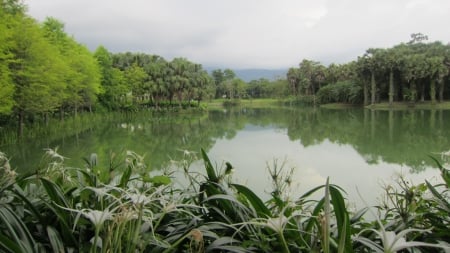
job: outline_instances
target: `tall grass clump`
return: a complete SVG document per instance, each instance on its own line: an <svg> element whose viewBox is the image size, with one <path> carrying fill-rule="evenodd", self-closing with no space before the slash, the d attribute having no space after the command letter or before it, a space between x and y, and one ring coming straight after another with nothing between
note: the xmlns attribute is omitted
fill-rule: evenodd
<svg viewBox="0 0 450 253"><path fill-rule="evenodd" d="M449 252L449 192L450 180L449 171L436 161L442 173L443 183L433 185L428 182L418 185L411 185L404 178L398 181L399 187L387 187L386 200L378 206L351 212L347 205L345 191L327 179L325 184L316 187L296 198L286 194L291 186L294 169L286 170L283 163L275 162L267 167L273 186L270 198L264 201L248 187L234 182L232 164L227 162L220 166L214 165L203 149L199 155L205 166L205 173L191 169L191 163L197 159L196 152L184 151L184 160L176 162L176 167L154 172L147 167L144 157L131 151L112 157L110 168L98 168L94 158L87 159L85 168L72 168L65 165L66 158L53 149L47 149L43 159L45 166L37 166L34 172L18 175L11 169L6 155L0 152L0 252L7 252L405 252L409 250L417 252ZM176 185L175 171L184 173L186 181Z"/></svg>

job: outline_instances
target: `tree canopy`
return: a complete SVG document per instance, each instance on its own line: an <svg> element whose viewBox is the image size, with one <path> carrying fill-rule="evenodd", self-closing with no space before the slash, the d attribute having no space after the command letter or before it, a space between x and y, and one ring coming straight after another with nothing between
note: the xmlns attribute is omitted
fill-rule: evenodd
<svg viewBox="0 0 450 253"><path fill-rule="evenodd" d="M420 33L411 34L411 40L406 43L401 43L390 48L370 48L354 61L342 65L331 64L327 67L317 62L303 59L297 68L291 67L287 73L288 86L291 94L295 96L313 96L317 94L318 102L327 103L331 101L336 102L374 104L385 101L391 104L397 101L413 103L429 100L433 103L440 102L449 97L449 92L445 90L449 83L450 61L450 46L438 41L426 43L428 37ZM347 83L348 92L341 89L343 80ZM339 96L343 92L346 96ZM349 96L354 98L349 100Z"/></svg>

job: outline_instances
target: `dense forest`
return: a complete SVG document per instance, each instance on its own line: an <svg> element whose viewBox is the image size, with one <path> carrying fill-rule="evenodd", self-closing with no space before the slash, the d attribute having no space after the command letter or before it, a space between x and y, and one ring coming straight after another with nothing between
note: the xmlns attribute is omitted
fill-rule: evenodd
<svg viewBox="0 0 450 253"><path fill-rule="evenodd" d="M271 81L263 78L246 83L237 77L231 69L217 69L209 73L203 69L202 65L181 57L167 60L160 56L143 53L110 53L107 48L100 46L93 52L64 31L64 24L57 19L49 18L42 22L38 22L27 14L25 6L18 0L2 0L0 8L0 124L10 124L17 121L19 136L25 124L38 120L46 122L50 116L64 119L65 115L76 115L81 111L90 111L133 110L143 107L159 108L166 105L182 107L208 99L219 98L288 98L307 103L332 103L337 102L369 105L384 101L391 103L398 101L413 103L428 100L434 103L447 99L450 94L446 89L449 83L450 55L450 46L439 42L427 43L427 36L419 33L411 35L411 41L388 48L370 48L356 60L345 64L332 64L325 66L318 62L304 59L298 66L290 68L285 79Z"/></svg>
<svg viewBox="0 0 450 253"><path fill-rule="evenodd" d="M291 94L308 98L312 97L317 98L317 102L322 103L342 102L368 105L386 101L390 104L396 101L401 101L413 103L428 100L433 103L440 102L449 97L449 92L445 89L449 83L450 59L450 44L445 45L441 42L425 43L429 37L420 33L411 34L411 40L406 43L402 43L390 48L370 48L361 56L354 61L342 65L332 64L326 67L317 62L309 60L304 60L300 63L298 68L290 68L287 75Z"/></svg>
<svg viewBox="0 0 450 253"><path fill-rule="evenodd" d="M0 113L3 123L17 119L20 133L24 124L37 118L48 119L49 116L59 116L62 120L66 114L76 115L80 110L89 111L102 109L111 110L127 108L136 104L151 104L158 107L160 101L169 101L176 100L180 106L183 101L200 100L215 92L208 87L212 87L212 79L200 64L193 63L183 58L178 58L168 61L159 56L137 53L123 53L113 54L101 45L95 52L90 52L87 48L65 32L63 23L53 18L48 18L41 24L26 14L26 7L16 0L2 0L0 11Z"/></svg>

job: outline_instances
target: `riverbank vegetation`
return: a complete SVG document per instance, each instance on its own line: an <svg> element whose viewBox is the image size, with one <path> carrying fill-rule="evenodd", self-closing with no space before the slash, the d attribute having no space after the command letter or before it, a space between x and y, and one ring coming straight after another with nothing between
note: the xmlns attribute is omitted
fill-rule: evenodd
<svg viewBox="0 0 450 253"><path fill-rule="evenodd" d="M160 110L198 106L202 100L223 99L225 104L232 105L244 100L265 99L278 99L289 105L310 105L334 103L365 105L388 103L390 107L403 103L413 106L429 101L431 105L444 102L449 96L450 46L438 41L427 43L427 36L419 33L412 34L410 42L401 43L390 48L371 48L355 60L344 64L332 64L325 66L316 61L303 59L298 66L289 69L285 78L279 77L275 80L261 79L245 82L229 69L204 70L202 65L180 57L168 61L161 56L144 53L112 53L100 45L93 53L66 33L62 22L50 17L40 23L27 14L25 5L19 0L2 1L0 8L0 125L16 125L18 136L22 135L25 128L37 121L47 123L51 117L63 120L68 116L77 116L80 112L135 111L145 109Z"/></svg>
<svg viewBox="0 0 450 253"><path fill-rule="evenodd" d="M264 202L248 187L233 182L233 165L227 162L223 167L216 168L203 151L198 155L204 160L205 172L201 173L191 170L190 165L197 157L196 152L185 151L183 160L161 172L149 171L142 156L130 151L113 159L110 168L97 168L95 155L86 160L86 168L72 168L64 165L65 157L48 148L41 164L31 173L18 175L10 167L7 157L0 153L0 248L2 252L264 252L394 252L414 248L423 252L444 252L449 249L450 235L448 230L450 201L449 197L450 171L439 165L442 175L442 182L433 185L427 181L418 185L411 185L405 178L400 178L397 185L387 187L384 201L378 206L355 210L347 207L345 191L328 179L326 183L302 194L299 198L293 199L287 195L291 172L276 162L268 171L273 183L271 198ZM172 176L173 170L184 171L186 184L176 184ZM313 193L324 196L318 199L312 198Z"/></svg>

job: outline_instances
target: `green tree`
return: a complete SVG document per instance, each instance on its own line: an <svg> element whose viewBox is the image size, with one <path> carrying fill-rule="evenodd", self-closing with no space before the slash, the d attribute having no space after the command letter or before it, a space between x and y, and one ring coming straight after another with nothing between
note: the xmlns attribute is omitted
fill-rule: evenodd
<svg viewBox="0 0 450 253"><path fill-rule="evenodd" d="M14 86L11 80L11 74L9 68L9 64L12 58L12 53L11 55L10 50L13 46L13 42L12 38L13 32L7 24L11 24L11 22L15 22L13 16L6 11L5 6L2 0L2 4L0 7L0 114L5 114L7 115L11 113L14 105L14 101L13 97L14 93Z"/></svg>
<svg viewBox="0 0 450 253"><path fill-rule="evenodd" d="M14 42L14 46L11 50L13 55L12 63L9 65L15 87L14 100L15 98L15 112L18 116L18 135L22 135L24 120L26 114L47 114L58 108L63 102L66 85L64 73L68 69L64 61L57 48L52 45L45 37L43 31L35 21L29 17L23 16L18 23L14 25L12 38Z"/></svg>
<svg viewBox="0 0 450 253"><path fill-rule="evenodd" d="M65 107L73 110L76 116L80 107L85 107L92 111L92 106L96 101L97 96L101 91L100 76L100 72L97 61L86 47L76 42L73 38L68 36L65 32L63 23L53 18L47 18L43 24L44 33L46 37L53 45L59 49L59 52L62 56L65 63L66 69L64 74L67 85L65 92L64 101L63 105L61 107L61 116L64 115L63 111Z"/></svg>
<svg viewBox="0 0 450 253"><path fill-rule="evenodd" d="M138 66L137 63L134 63L124 71L124 75L127 82L131 89L132 94L135 101L143 100L146 93L149 89L150 88L146 86L150 84L147 82L148 76L147 74L142 67Z"/></svg>
<svg viewBox="0 0 450 253"><path fill-rule="evenodd" d="M124 94L128 93L128 88L125 83L123 73L118 69L113 68L113 61L111 53L103 46L99 46L94 53L94 56L97 60L100 71L100 81L103 92L99 97L100 102L108 109L116 109L121 106L121 105L124 100Z"/></svg>
<svg viewBox="0 0 450 253"><path fill-rule="evenodd" d="M148 83L149 91L152 101L159 110L159 102L164 99L167 94L167 86L165 80L167 69L168 64L166 60L162 57L157 56L153 56L151 62L144 67L147 74L149 78Z"/></svg>

